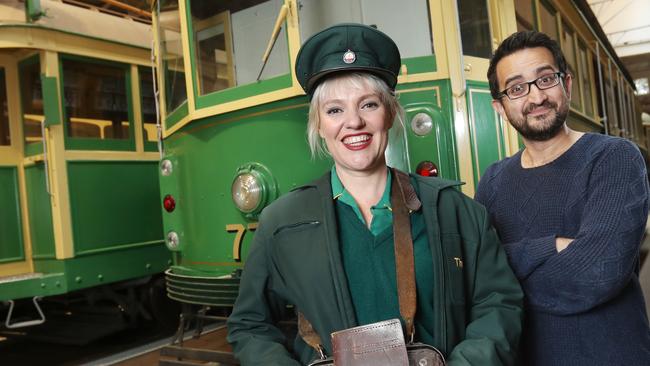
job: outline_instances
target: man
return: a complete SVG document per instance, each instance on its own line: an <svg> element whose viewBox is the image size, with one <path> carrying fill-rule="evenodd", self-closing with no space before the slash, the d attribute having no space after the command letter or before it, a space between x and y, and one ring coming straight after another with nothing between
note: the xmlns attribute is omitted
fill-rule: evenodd
<svg viewBox="0 0 650 366"><path fill-rule="evenodd" d="M485 205L502 241L511 265L525 292L527 309L520 364L526 365L650 365L650 330L638 278L639 266L639 249L648 216L648 182L644 161L636 146L624 139L574 131L566 125L573 80L558 44L543 33L529 31L512 34L497 48L488 70L488 74L494 109L521 134L525 147L516 154L494 164L487 169L477 189L476 200Z"/></svg>

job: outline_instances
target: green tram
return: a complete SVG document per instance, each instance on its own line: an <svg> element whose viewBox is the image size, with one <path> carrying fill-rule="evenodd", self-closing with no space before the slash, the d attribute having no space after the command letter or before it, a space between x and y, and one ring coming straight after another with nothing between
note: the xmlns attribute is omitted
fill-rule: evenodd
<svg viewBox="0 0 650 366"><path fill-rule="evenodd" d="M237 293L238 276L254 234L258 213L278 196L325 173L331 166L331 160L311 160L306 139L308 102L293 72L297 53L303 40L326 27L341 22L358 22L375 26L395 40L403 57L397 92L406 113L404 136L392 136L388 153L389 164L410 171L464 181L463 191L472 197L481 174L490 163L516 152L521 146L516 132L493 111L486 75L491 54L501 40L519 29L540 29L560 41L575 79L570 124L578 130L602 132L629 138L646 150L639 109L635 103L631 79L618 59L584 0L410 0L406 1L318 0L251 0L247 1L157 0L153 5L156 60L164 151L159 171L165 240L175 259L167 274L168 295L179 302L217 307L232 305Z"/></svg>
<svg viewBox="0 0 650 366"><path fill-rule="evenodd" d="M0 3L0 295L1 331L45 323L61 313L72 322L78 305L92 308L95 313L105 312L133 320L145 312L150 316L158 310L145 305L166 298L162 273L171 264L171 255L165 247L159 198L157 125L151 61L151 25L50 0L5 0ZM112 320L101 327L107 333L122 325ZM161 295L155 296L155 288L160 288Z"/></svg>

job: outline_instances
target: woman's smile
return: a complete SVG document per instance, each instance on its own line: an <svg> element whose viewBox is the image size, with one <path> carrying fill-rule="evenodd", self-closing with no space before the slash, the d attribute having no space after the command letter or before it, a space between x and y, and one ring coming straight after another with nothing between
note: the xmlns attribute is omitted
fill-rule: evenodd
<svg viewBox="0 0 650 366"><path fill-rule="evenodd" d="M357 134L345 136L342 141L344 145L347 149L355 151L356 150L362 150L366 148L371 145L372 139L372 135L367 133L360 133L362 134Z"/></svg>

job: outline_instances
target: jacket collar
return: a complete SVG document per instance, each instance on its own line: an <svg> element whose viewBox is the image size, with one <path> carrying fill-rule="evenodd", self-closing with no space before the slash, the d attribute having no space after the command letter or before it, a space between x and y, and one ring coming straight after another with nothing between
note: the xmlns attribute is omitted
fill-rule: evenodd
<svg viewBox="0 0 650 366"><path fill-rule="evenodd" d="M414 187L419 197L419 192L423 190L428 190L428 196L432 195L437 201L437 198L439 191L449 188L464 185L464 182L457 181L440 178L424 177L409 173L411 180L416 182L415 187ZM326 174L315 180L302 186L299 186L291 190L298 190L310 188L315 188L321 198L324 197L332 198L331 181L330 173L329 170Z"/></svg>

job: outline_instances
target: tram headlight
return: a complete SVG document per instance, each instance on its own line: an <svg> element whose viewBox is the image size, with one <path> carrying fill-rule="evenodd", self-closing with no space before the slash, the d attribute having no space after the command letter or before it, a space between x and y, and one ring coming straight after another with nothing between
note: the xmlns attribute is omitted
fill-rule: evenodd
<svg viewBox="0 0 650 366"><path fill-rule="evenodd" d="M276 198L276 187L269 171L262 164L250 163L239 168L231 186L231 191L232 199L236 207L249 218L253 218L269 203Z"/></svg>
<svg viewBox="0 0 650 366"><path fill-rule="evenodd" d="M164 176L170 176L173 170L173 165L171 161L172 160L166 159L160 163L161 174Z"/></svg>
<svg viewBox="0 0 650 366"><path fill-rule="evenodd" d="M180 242L180 238L177 232L173 231L169 231L167 235L166 240L166 244L169 250L170 250L174 251L179 249Z"/></svg>
<svg viewBox="0 0 650 366"><path fill-rule="evenodd" d="M259 179L250 173L243 173L236 177L232 185L232 197L235 204L239 210L245 213L251 213L260 205L263 195L263 186Z"/></svg>
<svg viewBox="0 0 650 366"><path fill-rule="evenodd" d="M424 136L428 134L432 131L433 125L433 120L431 116L426 113L421 112L416 114L411 120L411 127L414 133L419 136Z"/></svg>

